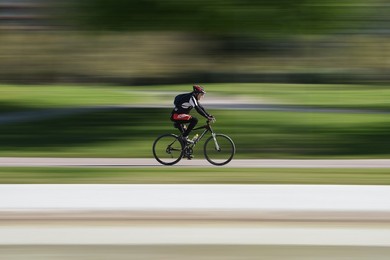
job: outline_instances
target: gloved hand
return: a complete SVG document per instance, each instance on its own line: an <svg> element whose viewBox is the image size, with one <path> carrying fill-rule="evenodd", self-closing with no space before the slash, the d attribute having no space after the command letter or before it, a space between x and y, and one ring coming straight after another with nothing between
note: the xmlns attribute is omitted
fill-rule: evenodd
<svg viewBox="0 0 390 260"><path fill-rule="evenodd" d="M209 122L214 123L216 122L216 118L214 116L210 116L207 118Z"/></svg>

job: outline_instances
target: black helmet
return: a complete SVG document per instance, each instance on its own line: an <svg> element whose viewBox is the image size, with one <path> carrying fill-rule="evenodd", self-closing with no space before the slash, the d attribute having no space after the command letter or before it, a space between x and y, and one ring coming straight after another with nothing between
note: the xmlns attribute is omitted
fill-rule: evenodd
<svg viewBox="0 0 390 260"><path fill-rule="evenodd" d="M206 92L202 86L198 85L194 85L193 88L193 92L196 93L201 93L205 94Z"/></svg>

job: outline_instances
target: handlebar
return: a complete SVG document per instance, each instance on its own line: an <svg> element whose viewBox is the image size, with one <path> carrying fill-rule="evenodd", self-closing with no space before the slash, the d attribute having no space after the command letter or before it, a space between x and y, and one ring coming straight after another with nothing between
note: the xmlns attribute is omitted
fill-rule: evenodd
<svg viewBox="0 0 390 260"><path fill-rule="evenodd" d="M215 123L216 121L215 117L210 118L212 119L207 119L207 124L210 125L211 123Z"/></svg>

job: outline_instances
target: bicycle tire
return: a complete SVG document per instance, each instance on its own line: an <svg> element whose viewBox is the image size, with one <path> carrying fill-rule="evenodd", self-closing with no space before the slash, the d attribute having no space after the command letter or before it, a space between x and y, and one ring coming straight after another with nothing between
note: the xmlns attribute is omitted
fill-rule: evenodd
<svg viewBox="0 0 390 260"><path fill-rule="evenodd" d="M173 134L165 134L158 137L154 142L152 147L154 158L160 163L164 165L173 165L181 160L183 155L184 149L183 143L179 140L178 136Z"/></svg>
<svg viewBox="0 0 390 260"><path fill-rule="evenodd" d="M207 139L204 145L204 154L207 161L214 165L219 166L225 165L231 161L235 155L236 149L235 145L232 139L226 135L222 134L214 134L220 149L218 150L217 151L216 146L214 141L214 137L212 136Z"/></svg>

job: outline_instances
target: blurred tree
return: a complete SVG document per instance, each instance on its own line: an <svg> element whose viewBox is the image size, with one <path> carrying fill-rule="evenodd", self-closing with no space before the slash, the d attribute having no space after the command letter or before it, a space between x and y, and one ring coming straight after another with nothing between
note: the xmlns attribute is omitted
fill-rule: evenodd
<svg viewBox="0 0 390 260"><path fill-rule="evenodd" d="M349 21L356 23L354 13L363 9L359 4L368 0L318 0L314 1L306 0L181 0L114 0L84 0L82 1L73 1L75 10L72 14L73 19L80 28L96 30L173 30L201 32L234 33L240 32L280 34L318 33L339 28Z"/></svg>

